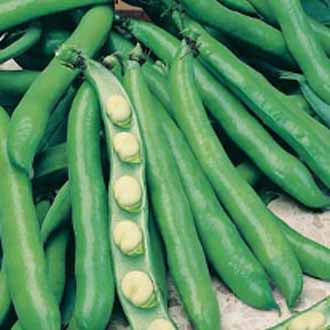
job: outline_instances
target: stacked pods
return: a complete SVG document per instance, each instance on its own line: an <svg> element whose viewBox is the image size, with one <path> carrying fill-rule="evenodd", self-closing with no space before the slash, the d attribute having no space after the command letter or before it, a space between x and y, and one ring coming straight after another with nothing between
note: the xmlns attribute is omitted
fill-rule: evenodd
<svg viewBox="0 0 330 330"><path fill-rule="evenodd" d="M162 273L164 270L157 246L153 245L151 235L154 231L151 227L147 191L145 172L146 156L138 122L134 108L120 83L113 74L100 64L88 59L85 71L87 78L94 87L95 91L99 97L103 121L105 128L108 154L111 160L111 169L109 185L109 204L111 216L109 223L109 229L117 287L117 291L124 309L132 327L136 329L146 329L150 330L161 329L170 330L175 328L167 313L166 290Z"/></svg>

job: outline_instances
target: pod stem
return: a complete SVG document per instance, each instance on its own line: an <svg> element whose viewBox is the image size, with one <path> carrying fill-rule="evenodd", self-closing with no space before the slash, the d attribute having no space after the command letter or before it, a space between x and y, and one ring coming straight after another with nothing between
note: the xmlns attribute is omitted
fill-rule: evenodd
<svg viewBox="0 0 330 330"><path fill-rule="evenodd" d="M188 19L187 15L185 13L180 6L177 6L176 10L173 11L172 16L173 20L175 23L180 33L183 37L185 39L186 43L193 52L193 53L196 58L199 54L199 47L198 40L201 34L200 32L194 31L188 27L186 27L186 19Z"/></svg>
<svg viewBox="0 0 330 330"><path fill-rule="evenodd" d="M112 71L119 80L122 78L124 70L123 58L121 53L117 52L114 53L106 56L105 56L101 62L108 70Z"/></svg>
<svg viewBox="0 0 330 330"><path fill-rule="evenodd" d="M118 32L121 33L127 34L128 33L131 31L131 23L132 19L129 17L124 16L122 15L116 14L114 17L115 27Z"/></svg>
<svg viewBox="0 0 330 330"><path fill-rule="evenodd" d="M137 43L136 47L130 52L129 56L129 60L138 62L141 66L142 65L145 63L145 55L142 47L140 43Z"/></svg>
<svg viewBox="0 0 330 330"><path fill-rule="evenodd" d="M70 46L70 47L64 45L64 46L60 47L54 56L61 61L63 65L73 70L77 69L83 72L86 68L86 63L87 57L85 57L81 51L75 48Z"/></svg>

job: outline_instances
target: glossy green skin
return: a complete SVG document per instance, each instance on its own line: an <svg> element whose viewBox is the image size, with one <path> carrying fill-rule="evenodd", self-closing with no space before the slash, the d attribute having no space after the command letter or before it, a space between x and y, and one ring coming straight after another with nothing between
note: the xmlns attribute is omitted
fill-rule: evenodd
<svg viewBox="0 0 330 330"><path fill-rule="evenodd" d="M257 186L260 183L261 179L261 174L258 170L251 162L247 161L245 161L238 165L236 168L238 171L241 177L246 181L253 187Z"/></svg>
<svg viewBox="0 0 330 330"><path fill-rule="evenodd" d="M199 53L202 58L208 62L218 73L226 81L226 85L240 98L244 101L255 114L272 130L293 148L300 157L327 186L330 187L330 169L328 165L330 161L330 146L328 142L330 138L330 131L321 124L304 112L291 109L278 95L278 91L258 72L241 61L229 50L214 39L203 30L200 25L186 21L184 32L188 34L194 34L199 33L198 42ZM298 197L306 203L303 196L296 191L296 198ZM308 191L304 189L304 193Z"/></svg>
<svg viewBox="0 0 330 330"><path fill-rule="evenodd" d="M41 229L41 237L44 244L48 240L49 236L60 228L66 225L70 222L71 208L71 202L70 193L69 182L66 182L61 188L58 192L43 222Z"/></svg>
<svg viewBox="0 0 330 330"><path fill-rule="evenodd" d="M36 18L67 10L81 7L91 5L106 3L112 3L108 0L69 0L65 1L51 0L46 1L32 0L11 0L7 1L1 1L0 4L0 33L10 28L28 21Z"/></svg>
<svg viewBox="0 0 330 330"><path fill-rule="evenodd" d="M51 201L47 198L45 199L41 199L41 200L37 202L36 207L36 212L39 223L41 224L47 213L51 205Z"/></svg>
<svg viewBox="0 0 330 330"><path fill-rule="evenodd" d="M171 106L171 99L167 87L167 78L163 71L160 71L158 65L150 63L145 63L142 68L143 73L146 80L149 88L152 92L161 102L165 107L167 111L171 112L171 116L173 117ZM114 32L111 32L109 39L109 52L119 52L126 55L134 48L133 44L121 35ZM244 162L237 167L241 175L249 184L253 186L257 185L260 180L261 175L259 171L255 167L252 163L248 162ZM219 99L225 98L219 92ZM202 71L209 76L205 70ZM172 50L170 46L169 48L170 52ZM214 80L211 76L212 80L214 83Z"/></svg>
<svg viewBox="0 0 330 330"><path fill-rule="evenodd" d="M256 15L256 11L254 7L250 4L248 0L220 0L220 2L224 4L226 6L231 9L236 10L245 14L254 15Z"/></svg>
<svg viewBox="0 0 330 330"><path fill-rule="evenodd" d="M144 76L148 84L149 88L152 92L160 101L172 118L172 120L174 116L172 108L171 97L168 90L168 82L167 77L163 75L158 71L157 72L156 66L149 63L145 63L142 68ZM257 185L261 180L261 174L254 164L248 161L245 161L236 167L240 175L253 187Z"/></svg>
<svg viewBox="0 0 330 330"><path fill-rule="evenodd" d="M107 100L112 95L120 95L126 99L129 100L127 95L118 79L102 65L92 60L87 60L85 74L87 79L94 88L99 98L102 111L102 116L103 124L105 128L107 147L111 166L110 170L109 191L109 213L112 215L109 223L109 229L112 255L118 295L123 309L132 329L135 330L144 330L146 325L150 323L157 318L170 320L167 310L166 292L162 292L163 285L159 284L164 281L165 274L157 277L164 267L157 269L160 263L155 261L159 256L159 251L152 249L152 243L151 234L149 231L149 208L146 185L145 174L146 157L143 147L140 151L141 161L138 163L129 163L121 161L114 150L112 143L114 135L121 132L128 131L134 134L142 144L143 142L135 111L133 109L130 127L125 129L118 127L111 122L107 113ZM131 304L124 296L121 289L121 279L129 272L137 269L146 273L152 280L155 286L156 304L153 308L139 308ZM130 175L139 180L141 186L143 190L143 205L139 212L129 213L119 207L114 197L113 190L113 186L116 179L124 175ZM143 233L143 243L144 249L143 253L137 256L127 256L122 253L112 238L112 234L116 225L124 219L130 220L139 225Z"/></svg>
<svg viewBox="0 0 330 330"><path fill-rule="evenodd" d="M20 97L26 92L38 75L38 73L33 71L23 70L12 71L0 70L0 98L10 95L11 96Z"/></svg>
<svg viewBox="0 0 330 330"><path fill-rule="evenodd" d="M291 91L293 90L283 92L283 90L278 88L282 87L285 88L285 86L276 86L276 88L273 88L273 93L277 96L288 106L296 111L302 111L313 117L314 113L309 104L299 90ZM283 80L283 83L288 83L279 75L282 73L295 75L303 77L302 75L293 73L293 72L281 70L265 62L258 59L253 59L249 58L245 61L265 76L270 75L274 79L279 80ZM221 82L225 84L223 79L218 72L211 68L205 61L201 60L202 64L206 66L209 71ZM205 29L207 32L209 30ZM285 80L289 80L288 78Z"/></svg>
<svg viewBox="0 0 330 330"><path fill-rule="evenodd" d="M28 28L24 31L22 36L3 49L0 48L0 64L5 62L10 59L20 55L24 53L28 50L35 44L37 43L41 36L42 31L40 23L36 22L32 22Z"/></svg>
<svg viewBox="0 0 330 330"><path fill-rule="evenodd" d="M275 215L272 219L276 222L294 250L304 273L310 276L321 279L321 280L330 281L330 249L304 236L289 226L282 220ZM239 173L253 188L261 181L262 177L258 169L251 164L245 162L236 167Z"/></svg>
<svg viewBox="0 0 330 330"><path fill-rule="evenodd" d="M301 293L302 285L302 273L297 260L287 241L277 226L272 220L272 214L264 205L252 188L239 176L224 150L210 124L197 88L194 82L193 57L190 49L184 44L177 54L171 68L169 82L172 104L176 121L186 137L195 155L214 188L219 198L260 262L286 298L288 306L292 307Z"/></svg>
<svg viewBox="0 0 330 330"><path fill-rule="evenodd" d="M219 203L211 185L200 167L184 137L178 128L165 112L160 104L157 111L168 141L179 169L181 177L183 183L194 214L196 224L206 255L221 278L242 301L256 308L267 309L275 308L277 304L273 301L271 290L268 284L266 275L258 262L247 247ZM167 88L167 81L147 62L142 68L150 89L163 103L169 113L173 115L170 98ZM248 163L243 163L238 168L240 175L252 185L261 178L259 172ZM227 238L219 243L219 237Z"/></svg>
<svg viewBox="0 0 330 330"><path fill-rule="evenodd" d="M285 222L275 216L276 222L280 228L287 238L291 246L294 250L297 257L304 273L310 276L324 280L329 281L330 279L330 249L304 236L288 226Z"/></svg>
<svg viewBox="0 0 330 330"><path fill-rule="evenodd" d="M16 312L24 329L35 329L60 330L60 316L58 307L55 299L51 292L47 276L47 269L46 262L39 231L39 226L33 201L31 186L30 182L25 174L12 167L9 160L6 147L7 143L7 136L9 120L6 113L2 110L0 114L1 135L0 170L3 175L0 187L1 198L1 226L3 251L6 256L6 266L5 270L12 299L14 303Z"/></svg>
<svg viewBox="0 0 330 330"><path fill-rule="evenodd" d="M290 103L289 104L292 108L296 108L299 111L303 111L310 115L310 116L314 116L315 115L310 105L302 94L292 94L290 95L284 94L282 95L286 97L287 100L285 101Z"/></svg>
<svg viewBox="0 0 330 330"><path fill-rule="evenodd" d="M330 297L328 296L309 308L301 312L296 312L293 316L277 325L267 329L268 330L287 330L290 323L291 322L296 318L306 313L311 311L320 312L325 316L326 320L325 326L320 329L320 330L324 329L328 329L330 325Z"/></svg>
<svg viewBox="0 0 330 330"><path fill-rule="evenodd" d="M0 327L2 330L1 326L6 326L2 323L4 323L6 319L9 315L11 304L11 299L10 297L8 285L5 277L6 275L4 270L2 268L2 270L0 278L1 296L1 305L0 312L1 310L0 323ZM44 216L47 212L50 206L50 201L48 200L41 200L36 206L36 212L39 223L41 223ZM11 329L22 329L19 325L18 320ZM4 266L4 261L3 264Z"/></svg>
<svg viewBox="0 0 330 330"><path fill-rule="evenodd" d="M71 221L71 200L69 186L69 182L66 182L58 192L55 199L43 221L41 229L41 236L44 243L51 237L59 231L64 231L60 228L66 227ZM164 300L167 301L168 294L165 264L161 239L153 221L152 217L149 221L149 225L151 250L155 255L153 261L155 265L155 277L157 280L164 296ZM1 285L1 276L0 278L0 287Z"/></svg>
<svg viewBox="0 0 330 330"><path fill-rule="evenodd" d="M59 229L68 225L71 220L71 201L69 187L69 182L66 182L59 191L56 197L43 222L41 229L41 236L44 243L48 240L48 238L58 232ZM153 261L155 265L155 277L157 280L164 296L164 300L167 301L168 292L167 287L167 282L165 264L161 239L157 230L154 224L152 217L149 221L149 225L151 250L155 255Z"/></svg>
<svg viewBox="0 0 330 330"><path fill-rule="evenodd" d="M239 299L248 304L256 308L263 309L272 309L277 307L272 295L272 290L268 282L267 274L251 252L226 213L221 206L212 187L193 154L189 146L182 133L168 115L160 103L156 110L179 170L182 181L194 215L196 227L202 243L205 252L208 259L220 277Z"/></svg>
<svg viewBox="0 0 330 330"><path fill-rule="evenodd" d="M65 227L60 229L51 236L49 238L45 246L45 250L48 268L49 277L50 285L57 301L60 304L64 290L66 278L66 255L67 247L69 239L69 228Z"/></svg>
<svg viewBox="0 0 330 330"><path fill-rule="evenodd" d="M312 28L314 32L320 40L323 47L327 55L330 55L330 30L328 26L326 26L310 17L309 16L308 21Z"/></svg>
<svg viewBox="0 0 330 330"><path fill-rule="evenodd" d="M304 96L317 116L319 117L321 122L325 124L328 127L330 127L330 104L327 103L320 98L312 89L307 82L303 78L303 80L299 82L300 88Z"/></svg>
<svg viewBox="0 0 330 330"><path fill-rule="evenodd" d="M330 61L317 35L313 30L308 20L308 17L305 13L300 0L280 0L275 2L271 1L267 1L278 22L289 49L303 72L309 84L318 95L325 101L330 104Z"/></svg>
<svg viewBox="0 0 330 330"><path fill-rule="evenodd" d="M221 84L199 63L195 60L194 67L196 80L206 106L211 114L231 138L248 156L266 176L295 198L308 206L316 208L324 207L329 205L329 199L320 191L308 169L297 159L283 149L266 130L247 110L238 99ZM149 48L162 60L169 64L173 61L174 56L179 44L178 40L165 31L150 23L137 21L131 21L129 28L135 37ZM152 88L157 88L157 81L154 81ZM159 93L164 93L161 87ZM158 79L165 79L158 75ZM144 70L149 70L147 65ZM170 102L167 97L166 103ZM166 96L161 97L164 100Z"/></svg>
<svg viewBox="0 0 330 330"><path fill-rule="evenodd" d="M142 68L143 73L146 80L148 84L149 88L152 92L159 99L166 109L166 110L170 112L172 117L173 117L173 112L171 104L171 97L168 90L168 81L167 76L162 75L157 69L156 69L154 64L146 63L145 63Z"/></svg>
<svg viewBox="0 0 330 330"><path fill-rule="evenodd" d="M264 19L269 23L273 25L276 25L277 23L273 13L270 8L269 3L268 5L268 0L248 0L251 4Z"/></svg>
<svg viewBox="0 0 330 330"><path fill-rule="evenodd" d="M170 272L195 330L209 330L220 329L219 310L215 294L207 267L205 257L195 229L193 217L183 186L180 181L178 170L165 136L161 129L161 125L154 110L156 105L143 77L140 65L134 61L130 61L127 65L125 76L125 85L135 107L144 138L145 147L147 152L147 175L151 200L156 219L165 244L167 258Z"/></svg>
<svg viewBox="0 0 330 330"><path fill-rule="evenodd" d="M71 36L63 46L62 51L50 63L47 67L37 78L24 96L14 112L9 129L8 150L11 160L16 166L28 173L30 172L33 159L38 148L40 142L45 132L50 114L56 104L78 74L79 70L69 68L63 64L61 57L65 55L65 49L72 48L82 51L86 55L92 56L101 48L110 29L112 24L113 12L111 8L104 6L99 6L89 10ZM51 85L51 93L48 91Z"/></svg>
<svg viewBox="0 0 330 330"><path fill-rule="evenodd" d="M256 18L250 17L228 9L216 0L196 0L192 1L188 0L181 0L188 13L199 21L205 24L213 27L241 42L246 43L248 47L252 47L266 56L270 60L274 60L291 67L295 67L295 63L289 52L284 39L279 31L271 26Z"/></svg>
<svg viewBox="0 0 330 330"><path fill-rule="evenodd" d="M308 16L308 21L315 34L318 36L326 53L329 55L330 53L330 29L326 26L314 19ZM263 17L267 22L273 25L277 26L278 24L274 15L274 13L270 8L267 0L248 0Z"/></svg>
<svg viewBox="0 0 330 330"><path fill-rule="evenodd" d="M107 52L110 53L118 52L121 54L127 55L131 52L134 47L134 44L119 34L112 30L106 43Z"/></svg>
<svg viewBox="0 0 330 330"><path fill-rule="evenodd" d="M162 293L164 301L168 304L168 296L167 273L164 248L161 236L156 226L153 216L150 216L149 221L150 243L150 249L153 260L152 261L154 265L155 278L157 279L157 283Z"/></svg>
<svg viewBox="0 0 330 330"><path fill-rule="evenodd" d="M75 273L77 284L76 300L74 314L69 326L70 330L78 329L83 330L98 330L105 329L110 317L114 299L114 288L109 237L108 236L108 218L107 195L102 171L99 134L100 130L100 116L96 96L90 86L86 83L79 90L75 98L69 115L68 136L68 164L70 183L70 190L72 205L72 218L75 237Z"/></svg>
<svg viewBox="0 0 330 330"><path fill-rule="evenodd" d="M46 255L49 280L52 291L59 305L60 304L64 290L66 279L66 255L67 247L69 236L69 232L68 228L62 228L51 237L45 246L45 253ZM15 322L17 323L10 329L15 330L21 330L22 328L19 322Z"/></svg>

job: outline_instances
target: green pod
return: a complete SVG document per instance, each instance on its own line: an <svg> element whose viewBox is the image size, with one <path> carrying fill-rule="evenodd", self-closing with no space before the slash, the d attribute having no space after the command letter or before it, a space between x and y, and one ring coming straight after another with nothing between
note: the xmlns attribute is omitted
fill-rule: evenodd
<svg viewBox="0 0 330 330"><path fill-rule="evenodd" d="M253 59L248 59L246 63L249 63L258 71L267 77L276 80L276 82L281 84L281 85L273 89L274 95L277 95L281 100L284 103L289 107L299 112L300 111L304 112L310 116L315 118L315 113L317 113L317 110L313 108L313 103L302 90L301 85L303 83L308 86L303 75L288 71L282 70L262 61ZM292 80L300 85L300 90L296 89L292 91L288 91L282 83L286 84L291 82ZM314 94L314 98L317 98L320 102L320 98L309 88L308 89ZM326 103L322 99L321 102ZM285 91L283 93L283 86Z"/></svg>
<svg viewBox="0 0 330 330"><path fill-rule="evenodd" d="M66 277L66 257L67 247L69 239L70 233L69 227L62 227L56 232L51 236L50 236L45 245L45 251L47 262L49 278L50 285L53 293L58 303L60 304L63 294L65 285Z"/></svg>
<svg viewBox="0 0 330 330"><path fill-rule="evenodd" d="M272 214L264 205L252 188L239 176L224 150L209 122L199 93L194 81L192 51L184 42L177 54L171 68L169 82L173 110L176 121L186 137L194 153L224 206L237 226L259 261L284 295L290 308L294 305L302 290L302 273L298 262L290 246L278 227L272 220Z"/></svg>
<svg viewBox="0 0 330 330"><path fill-rule="evenodd" d="M38 150L39 152L62 142L66 139L66 117L76 91L73 87L69 89L60 101L56 105L56 107L51 114L43 137L39 145ZM0 71L0 98L5 97L14 98L20 98L28 89L40 73L36 71L21 70L17 71Z"/></svg>
<svg viewBox="0 0 330 330"><path fill-rule="evenodd" d="M183 24L184 28L183 32L187 35L193 36L197 36L198 47L200 56L211 65L225 81L227 86L240 98L244 101L255 114L272 130L293 148L300 157L308 165L324 184L330 187L330 169L328 165L330 161L330 146L328 142L330 137L330 131L325 127L307 114L303 112L299 112L292 109L278 96L278 91L260 73L241 61L227 48L215 40L198 24L190 20L186 17ZM314 206L304 199L304 194L309 191L303 187L301 191L296 190L294 196L309 206Z"/></svg>
<svg viewBox="0 0 330 330"><path fill-rule="evenodd" d="M0 187L1 197L1 224L3 251L6 256L6 263L5 267L6 275L11 296L19 319L24 328L29 329L49 329L60 330L60 316L57 304L55 299L51 292L47 276L47 270L46 261L40 238L39 226L33 201L32 196L31 184L26 175L12 166L9 160L7 152L7 135L9 123L9 118L3 110L0 112L1 138L0 167L3 178Z"/></svg>
<svg viewBox="0 0 330 330"><path fill-rule="evenodd" d="M152 261L155 271L155 277L163 296L164 301L168 304L168 298L167 273L164 248L163 242L153 216L151 215L149 219L149 223L150 243L153 260Z"/></svg>
<svg viewBox="0 0 330 330"><path fill-rule="evenodd" d="M9 71L4 70L0 70L0 98L7 96L20 97L26 92L36 78L39 73L37 72L25 70L7 70Z"/></svg>
<svg viewBox="0 0 330 330"><path fill-rule="evenodd" d="M68 50L73 48L86 54L92 56L101 48L110 29L112 24L113 12L111 8L104 6L98 6L89 10L80 22L78 26L71 36L62 47L58 54L35 80L16 108L12 117L9 131L8 146L8 150L12 163L29 174L33 160L46 129L50 114L56 104L78 74L79 70L74 70L63 65L63 57L65 58ZM51 86L51 94L49 91L49 86ZM92 24L93 29L89 28Z"/></svg>
<svg viewBox="0 0 330 330"><path fill-rule="evenodd" d="M8 318L10 310L11 304L11 300L8 286L5 275L5 272L2 268L2 273L1 271L0 276L1 304L0 309L1 313L0 317L0 328L2 328L1 326L4 326L4 321ZM50 201L46 199L45 200L41 200L36 206L36 212L39 223L41 224L44 217L48 210L50 206ZM20 329L20 327L16 321L12 329ZM46 258L47 260L47 255ZM4 266L4 261L3 264Z"/></svg>
<svg viewBox="0 0 330 330"><path fill-rule="evenodd" d="M324 49L329 56L330 53L330 31L329 27L319 22L313 18L308 16L308 22L311 27L313 31L319 39ZM267 0L248 0L254 7L263 18L269 23L275 26L278 26L278 23L275 17L275 14L273 10L271 10ZM305 1L306 4L310 1Z"/></svg>
<svg viewBox="0 0 330 330"><path fill-rule="evenodd" d="M273 13L270 8L269 3L268 5L268 0L248 0L257 11L269 24L276 25L277 23Z"/></svg>
<svg viewBox="0 0 330 330"><path fill-rule="evenodd" d="M40 200L36 205L36 211L37 217L39 221L40 225L41 224L48 211L50 207L51 203L49 199L42 199L44 200Z"/></svg>
<svg viewBox="0 0 330 330"><path fill-rule="evenodd" d="M312 109L308 102L304 96L304 95L298 93L296 94L292 94L286 95L288 94L283 94L283 96L285 96L290 107L299 110L297 111L302 111L313 117L316 114L314 114Z"/></svg>
<svg viewBox="0 0 330 330"><path fill-rule="evenodd" d="M328 56L330 53L330 28L327 26L310 17L308 17L308 22L310 25L314 33L318 37L320 41L322 46Z"/></svg>
<svg viewBox="0 0 330 330"><path fill-rule="evenodd" d="M322 193L316 184L309 170L296 158L282 148L265 129L229 91L218 82L195 60L194 67L196 79L205 104L213 118L218 122L228 135L248 156L265 175L296 199L308 206L316 208L325 207L329 205L329 198ZM159 57L167 63L171 63L178 46L178 41L173 37L159 28L149 23L135 21L131 21L130 29L134 35L148 47L152 49L156 54ZM162 100L162 102L170 103L169 97L163 94L166 90L157 84L157 80L165 82L166 78L154 72L149 64L144 66L145 73L151 84L151 89L155 90ZM157 75L157 79L153 78Z"/></svg>
<svg viewBox="0 0 330 330"><path fill-rule="evenodd" d="M239 299L253 307L266 310L276 308L277 306L272 295L272 290L268 282L267 275L262 267L248 248L230 219L221 206L210 183L199 165L182 133L166 113L166 111L160 103L157 108L158 119L161 123L172 151L175 160L178 165L181 178L194 215L196 226L206 255L209 261L220 277ZM240 265L238 270L236 265Z"/></svg>
<svg viewBox="0 0 330 330"><path fill-rule="evenodd" d="M6 31L10 28L21 24L34 19L40 17L60 12L85 6L94 5L105 3L112 3L108 0L70 0L62 2L55 0L50 0L41 3L36 0L10 0L8 1L2 1L0 4L0 32Z"/></svg>
<svg viewBox="0 0 330 330"><path fill-rule="evenodd" d="M67 247L69 236L69 228L62 228L51 237L45 246L45 251L47 263L48 275L50 286L55 297L59 305L60 304L64 290L66 278L66 257ZM14 326L10 330L21 330L22 328L20 322L16 322Z"/></svg>
<svg viewBox="0 0 330 330"><path fill-rule="evenodd" d="M64 328L68 328L69 323L72 318L75 306L76 296L76 286L75 269L74 271L75 265L75 257L74 240L72 234L72 238L69 242L67 258L66 281L62 299L60 308L61 312L62 320L62 324Z"/></svg>
<svg viewBox="0 0 330 330"><path fill-rule="evenodd" d="M155 215L165 246L169 269L189 317L195 330L208 330L220 329L219 311L214 290L211 281L203 251L197 235L191 210L182 185L180 181L178 170L164 134L161 129L161 125L154 110L156 105L143 77L139 63L134 60L127 62L125 76L125 85L137 112L137 116L142 130L146 151L148 156L147 169L147 176L152 204Z"/></svg>
<svg viewBox="0 0 330 330"><path fill-rule="evenodd" d="M70 330L80 329L97 330L105 329L110 317L114 299L114 289L110 246L108 234L108 209L106 199L107 194L103 178L100 147L100 116L96 96L90 86L86 83L79 90L75 98L69 115L68 134L68 164L70 183L70 192L72 204L72 217L75 239L75 273L77 285L75 308L69 327Z"/></svg>
<svg viewBox="0 0 330 330"><path fill-rule="evenodd" d="M161 74L156 69L154 64L145 63L142 68L143 72L144 75L149 87L153 94L157 96L157 97L165 107L167 111L171 112L171 116L173 117L173 111L171 105L171 98L168 89L168 77Z"/></svg>
<svg viewBox="0 0 330 330"><path fill-rule="evenodd" d="M244 161L236 167L236 168L243 179L249 183L252 187L255 187L260 183L262 176L261 174L256 167L252 163L248 161Z"/></svg>
<svg viewBox="0 0 330 330"><path fill-rule="evenodd" d="M18 39L11 42L12 36L11 32L3 41L2 39L1 43L5 43L9 42L10 44L5 46L4 48L0 47L0 64L5 62L17 56L21 55L30 49L33 45L37 43L41 36L42 32L41 24L38 22L33 22L23 31L19 31L19 33L15 32L13 33L16 37L16 34L22 34Z"/></svg>
<svg viewBox="0 0 330 330"><path fill-rule="evenodd" d="M301 93L302 91L303 95L309 103L311 107L322 123L323 123L328 127L330 127L330 104L324 101L314 92L305 79L301 79L299 82Z"/></svg>
<svg viewBox="0 0 330 330"><path fill-rule="evenodd" d="M123 54L127 55L131 52L134 47L134 45L128 40L124 37L118 33L114 32L116 31L111 31L107 40L106 47L108 53L113 53L118 52L119 54Z"/></svg>
<svg viewBox="0 0 330 330"><path fill-rule="evenodd" d="M59 191L44 220L41 229L41 236L44 243L47 242L49 237L52 237L65 228L71 220L70 216L71 212L71 203L69 187L69 182L67 182ZM151 243L151 251L154 258L152 262L155 266L155 276L159 283L160 290L164 296L164 300L167 301L168 294L165 264L161 239L152 218L149 219L149 227ZM74 307L75 293L75 287L73 275L69 274L69 279L66 284L66 288L61 309L62 309L63 320L64 324L67 324L71 318ZM59 279L54 281L60 283ZM0 287L1 285L1 276L0 278Z"/></svg>
<svg viewBox="0 0 330 330"><path fill-rule="evenodd" d="M275 216L274 219L286 237L294 251L298 259L304 273L308 275L322 280L329 281L330 279L330 249L304 236L293 229L289 226L282 220Z"/></svg>
<svg viewBox="0 0 330 330"><path fill-rule="evenodd" d="M66 182L59 191L44 220L41 229L41 236L44 243L46 242L50 236L53 236L70 222L71 208L71 203L69 187L69 182ZM164 297L164 300L167 301L168 292L167 291L167 282L164 258L162 250L162 243L157 230L154 224L152 217L149 221L149 226L151 245L151 251L154 258L152 262L155 266L155 278L159 281L159 286ZM70 298L72 290L69 288L73 287L69 284L68 295ZM72 305L70 302L65 308ZM69 297L67 301L72 301ZM65 314L70 314L67 310Z"/></svg>
<svg viewBox="0 0 330 330"><path fill-rule="evenodd" d="M45 243L51 235L51 234L55 232L60 228L66 225L70 221L71 209L71 204L70 193L69 182L66 182L61 188L58 192L55 199L54 199L53 203L48 211L41 228L41 237L43 242Z"/></svg>
<svg viewBox="0 0 330 330"><path fill-rule="evenodd" d="M143 141L134 109L128 97L121 84L113 74L100 64L87 58L85 73L87 79L93 86L99 98L104 126L106 135L107 147L111 165L109 187L109 205L111 217L109 224L109 230L116 282L118 295L122 306L132 328L136 330L155 329L157 324L166 323L169 329L175 328L167 312L167 302L164 298L166 294L161 289L160 282L164 282L163 277L157 278L161 269L157 269L158 263L154 262L159 255L152 248L151 232L149 232L149 211L145 175L146 156L143 147ZM118 187L120 180L128 177L137 184L138 192L130 185ZM120 109L128 106L127 119L123 117L118 121L115 112L119 113ZM128 194L135 195L132 200L126 201ZM122 192L117 192L122 189L126 190Z"/></svg>
<svg viewBox="0 0 330 330"><path fill-rule="evenodd" d="M280 31L260 20L256 18L250 17L231 10L227 8L222 4L216 0L197 0L193 1L187 0L180 0L189 14L196 19L204 24L209 25L219 30L225 34L250 47L252 47L269 60L273 62L277 62L285 65L289 67L295 67L296 65L288 49L284 39Z"/></svg>
<svg viewBox="0 0 330 330"><path fill-rule="evenodd" d="M268 330L295 330L308 329L315 330L328 329L330 326L330 297L328 296L308 309L301 312L296 312L293 316L277 325L267 329Z"/></svg>
<svg viewBox="0 0 330 330"><path fill-rule="evenodd" d="M268 3L278 22L289 49L303 72L309 84L316 93L325 101L330 104L330 62L325 51L322 46L320 40L309 23L308 17L304 11L300 0L280 0L275 2L269 1Z"/></svg>
<svg viewBox="0 0 330 330"><path fill-rule="evenodd" d="M52 291L58 303L60 304L63 295L66 282L66 260L67 248L69 237L69 226L57 226L56 231L54 230L43 241L47 263L48 277ZM42 201L37 206L37 211L41 225L41 233L47 231L47 226L49 227L48 221L50 212L52 214L51 218L54 218L54 204L49 208L49 201ZM20 330L21 328L20 324L17 321L11 330ZM57 206L58 212L61 215L61 210ZM56 203L59 204L59 200L57 197ZM44 217L44 212L48 210L45 216ZM65 205L61 204L64 208Z"/></svg>
<svg viewBox="0 0 330 330"><path fill-rule="evenodd" d="M229 8L240 12L246 14L256 16L257 13L255 9L250 3L248 0L221 0L219 1L225 5L225 6Z"/></svg>
<svg viewBox="0 0 330 330"><path fill-rule="evenodd" d="M135 45L129 40L122 35L113 31L109 34L109 36L108 41L106 45L107 51L110 53L114 53L114 54L119 56L120 57L122 56L127 58L132 50L134 49ZM146 62L151 63L151 58L147 57L145 58Z"/></svg>
<svg viewBox="0 0 330 330"><path fill-rule="evenodd" d="M275 215L272 219L276 222L294 250L299 262L304 273L310 276L321 279L321 280L330 281L330 249L302 235L288 225L282 220ZM253 187L260 182L262 178L261 174L256 167L249 163L245 162L237 166L238 173Z"/></svg>

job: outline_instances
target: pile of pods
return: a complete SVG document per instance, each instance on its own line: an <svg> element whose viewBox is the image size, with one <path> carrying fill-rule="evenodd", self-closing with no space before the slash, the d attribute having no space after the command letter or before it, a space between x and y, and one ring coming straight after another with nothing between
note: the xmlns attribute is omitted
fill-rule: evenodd
<svg viewBox="0 0 330 330"><path fill-rule="evenodd" d="M319 212L330 207L330 29L324 19L329 8L323 1L278 0L131 0L127 2L144 10L147 19L137 19L116 10L110 0L1 0L0 5L0 64L13 59L21 68L16 70L0 69L0 226L1 252L0 291L0 328L18 330L100 330L108 328L114 318L122 318L132 330L179 330L168 310L168 278L171 277L192 327L197 330L221 330L221 312L211 276L218 277L242 303L261 310L280 310L272 294L275 286L284 297L290 310L294 310L303 288L303 274L325 281L330 281L330 249L302 235L268 209L267 204L281 193L305 207ZM324 330L330 328L330 300L326 296L322 301L272 328L278 330ZM311 10L314 6L324 7L322 16Z"/></svg>

